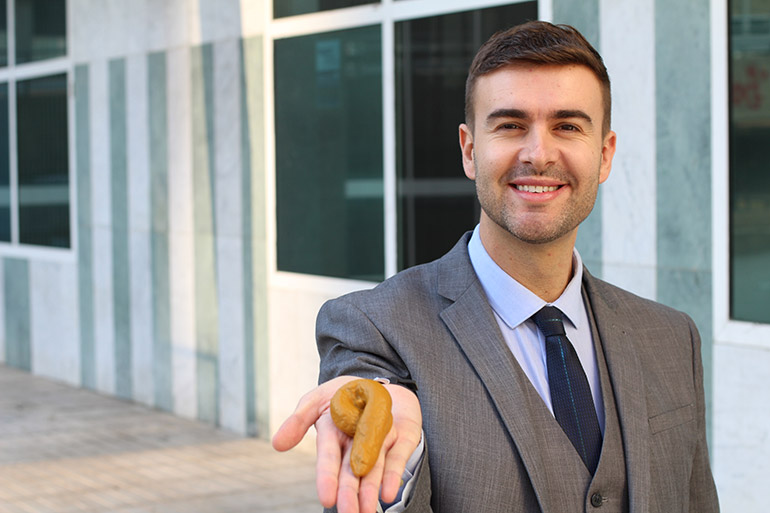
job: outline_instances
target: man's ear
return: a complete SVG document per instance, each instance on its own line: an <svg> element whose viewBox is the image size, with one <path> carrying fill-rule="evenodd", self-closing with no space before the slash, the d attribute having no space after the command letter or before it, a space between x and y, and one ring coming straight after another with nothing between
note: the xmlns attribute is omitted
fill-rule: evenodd
<svg viewBox="0 0 770 513"><path fill-rule="evenodd" d="M472 130L467 124L463 123L459 125L459 141L461 149L463 166L465 174L470 180L475 180L476 171L474 162L475 156Z"/></svg>
<svg viewBox="0 0 770 513"><path fill-rule="evenodd" d="M612 166L612 162L616 149L617 137L615 131L609 131L605 137L602 149L602 158L600 168L599 184L605 182L609 176Z"/></svg>

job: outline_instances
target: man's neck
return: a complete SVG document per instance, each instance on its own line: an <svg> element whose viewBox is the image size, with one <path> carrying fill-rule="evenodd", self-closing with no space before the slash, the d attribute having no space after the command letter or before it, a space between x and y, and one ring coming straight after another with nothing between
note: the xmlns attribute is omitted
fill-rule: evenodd
<svg viewBox="0 0 770 513"><path fill-rule="evenodd" d="M521 241L494 223L486 223L482 222L480 228L481 241L490 257L509 275L546 302L552 303L561 296L572 276L573 250L576 237L576 231L560 239L548 243L534 244Z"/></svg>

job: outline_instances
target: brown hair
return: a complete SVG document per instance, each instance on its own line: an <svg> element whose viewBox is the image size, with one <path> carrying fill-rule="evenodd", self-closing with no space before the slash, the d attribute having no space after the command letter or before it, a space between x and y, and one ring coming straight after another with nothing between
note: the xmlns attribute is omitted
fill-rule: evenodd
<svg viewBox="0 0 770 513"><path fill-rule="evenodd" d="M556 25L541 21L531 21L494 34L478 51L470 67L466 82L465 105L465 113L466 123L473 128L473 95L476 81L479 77L509 65L520 63L526 63L542 65L583 65L589 68L601 83L602 87L604 114L603 134L610 130L611 102L610 81L606 68L600 55L574 27L567 25Z"/></svg>

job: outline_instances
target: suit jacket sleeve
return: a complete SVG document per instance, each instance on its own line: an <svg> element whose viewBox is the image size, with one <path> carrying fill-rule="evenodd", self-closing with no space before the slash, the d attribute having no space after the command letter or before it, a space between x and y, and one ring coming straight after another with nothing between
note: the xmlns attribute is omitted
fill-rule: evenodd
<svg viewBox="0 0 770 513"><path fill-rule="evenodd" d="M699 439L696 447L690 484L689 511L693 513L719 512L719 505L715 485L710 467L705 424L705 405L703 379L703 370L701 356L701 342L699 334L692 320L688 315L688 320L693 343L693 372L697 401L697 416Z"/></svg>
<svg viewBox="0 0 770 513"><path fill-rule="evenodd" d="M397 352L388 342L373 321L351 299L356 296L346 296L326 303L319 312L316 329L317 346L321 360L320 365L319 384L341 375L352 375L368 378L395 376L404 379L410 379L409 370ZM412 478L417 480L404 513L432 513L430 502L431 496L431 484L427 445L420 471ZM336 508L326 511L335 512Z"/></svg>

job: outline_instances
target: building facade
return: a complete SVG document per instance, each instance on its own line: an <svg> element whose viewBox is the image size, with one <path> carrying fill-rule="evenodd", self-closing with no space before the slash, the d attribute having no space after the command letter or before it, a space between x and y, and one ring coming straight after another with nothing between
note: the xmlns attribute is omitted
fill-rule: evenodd
<svg viewBox="0 0 770 513"><path fill-rule="evenodd" d="M611 179L602 186L594 211L579 231L578 249L592 273L638 294L681 309L694 317L702 335L711 445L716 479L724 511L762 511L770 496L764 485L770 464L770 392L770 210L770 180L760 153L770 134L770 10L769 0L547 0L515 2L504 0L4 0L0 10L0 122L0 196L0 361L33 373L129 399L246 434L268 438L318 377L313 322L324 300L374 284L403 268L430 260L446 251L479 217L473 186L463 176L457 139L467 67L478 46L496 30L534 17L575 25L603 54L613 86L613 127L619 138Z"/></svg>

